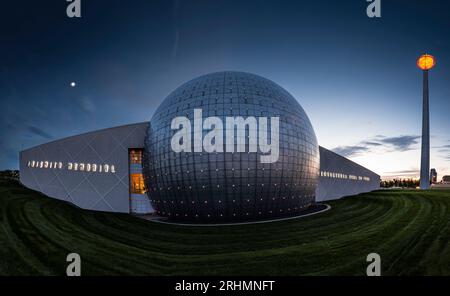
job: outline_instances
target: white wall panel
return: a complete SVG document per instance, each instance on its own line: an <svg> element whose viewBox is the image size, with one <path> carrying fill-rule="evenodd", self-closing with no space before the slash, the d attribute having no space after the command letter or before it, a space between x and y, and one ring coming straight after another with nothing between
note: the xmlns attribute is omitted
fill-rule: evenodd
<svg viewBox="0 0 450 296"><path fill-rule="evenodd" d="M351 161L346 158L326 149L322 147L319 147L320 157L320 171L345 175L344 177L339 177L319 176L318 186L316 190L316 201L322 201L336 199L365 192L369 192L380 188L380 176L373 172ZM358 177L366 177L370 178L370 181L364 180L353 180L347 177L351 175Z"/></svg>
<svg viewBox="0 0 450 296"><path fill-rule="evenodd" d="M70 202L82 208L95 210L130 213L128 154L128 148L143 148L148 122L116 127L92 132L62 139L28 149L21 152L20 161L20 181L27 187L42 192L51 197ZM69 170L67 165L71 163L107 164L115 166L115 173L77 171ZM63 169L45 168L34 168L28 167L28 161L40 161L63 162Z"/></svg>

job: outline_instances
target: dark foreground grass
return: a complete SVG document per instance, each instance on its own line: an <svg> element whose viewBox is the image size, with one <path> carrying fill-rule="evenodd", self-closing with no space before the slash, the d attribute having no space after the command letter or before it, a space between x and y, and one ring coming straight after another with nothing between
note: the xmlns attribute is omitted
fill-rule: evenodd
<svg viewBox="0 0 450 296"><path fill-rule="evenodd" d="M382 260L382 274L387 275L450 275L450 191L379 191L330 202L332 209L319 215L289 221L239 226L213 227L185 227L153 223L125 214L104 213L82 210L27 189L12 181L0 180L0 275L65 275L67 253L78 252L82 259L82 274L87 275L149 274L154 275L365 275L367 254L373 252L380 253Z"/></svg>

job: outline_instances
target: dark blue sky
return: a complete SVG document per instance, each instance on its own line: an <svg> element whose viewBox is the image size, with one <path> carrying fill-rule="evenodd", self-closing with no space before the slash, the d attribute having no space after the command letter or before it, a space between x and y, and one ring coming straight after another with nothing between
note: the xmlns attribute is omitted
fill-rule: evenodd
<svg viewBox="0 0 450 296"><path fill-rule="evenodd" d="M450 5L448 1L429 0L423 1L382 0L382 18L372 20L366 16L366 0L276 1L233 0L160 1L138 0L128 1L82 0L82 19L69 19L65 13L67 2L63 0L2 1L0 25L0 169L17 168L19 150L62 137L111 126L149 120L159 103L180 84L199 75L219 70L238 70L250 72L272 79L294 95L309 115L321 145L339 152L385 176L416 176L418 171L421 121L421 74L414 64L420 53L429 52L437 57L437 67L430 72L432 165L441 174L450 172ZM69 87L72 80L78 84L75 88Z"/></svg>

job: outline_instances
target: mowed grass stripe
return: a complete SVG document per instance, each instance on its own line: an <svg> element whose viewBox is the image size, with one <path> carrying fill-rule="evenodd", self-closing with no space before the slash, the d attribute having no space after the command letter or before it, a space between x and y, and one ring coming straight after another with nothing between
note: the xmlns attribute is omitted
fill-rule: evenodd
<svg viewBox="0 0 450 296"><path fill-rule="evenodd" d="M64 274L66 266L65 257L70 251L81 254L83 274L223 275L323 275L330 274L353 275L364 275L367 264L365 260L368 253L375 252L381 254L383 274L401 275L428 274L449 275L450 191L378 191L329 202L333 209L321 214L301 219L262 224L216 227L190 227L153 223L125 214L104 213L82 210L61 201L50 199L36 192L26 189L14 182L1 180L0 185L0 255L0 274Z"/></svg>
<svg viewBox="0 0 450 296"><path fill-rule="evenodd" d="M136 248L131 245L126 245L117 240L103 235L100 229L101 224L97 223L92 217L101 213L89 212L89 214L76 217L72 215L68 225L66 222L66 233L71 233L71 236L64 236L69 239L61 242L67 247L71 248L71 252L76 252L80 254L87 254L90 259L87 266L93 266L93 269L110 270L116 273L120 274L124 273L122 265L128 267L133 265L136 269L142 262L146 262L146 268L153 268L155 264L146 258L139 258L140 254L156 258L155 254L152 254ZM64 218L66 213L63 211L55 215L49 215L49 221L55 224L61 225L65 222ZM99 249L103 249L101 257L95 256ZM56 238L63 236L61 233L52 232ZM122 252L125 247L128 252ZM71 206L67 205L67 209L71 209ZM159 268L164 267L164 265L160 265Z"/></svg>

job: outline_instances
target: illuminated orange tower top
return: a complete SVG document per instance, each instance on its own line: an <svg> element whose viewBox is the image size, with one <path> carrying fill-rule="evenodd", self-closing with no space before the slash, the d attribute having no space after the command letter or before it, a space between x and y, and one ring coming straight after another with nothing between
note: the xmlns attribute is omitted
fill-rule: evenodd
<svg viewBox="0 0 450 296"><path fill-rule="evenodd" d="M428 70L434 67L435 65L435 60L434 56L428 54L424 54L420 56L417 61L417 66L422 70Z"/></svg>

